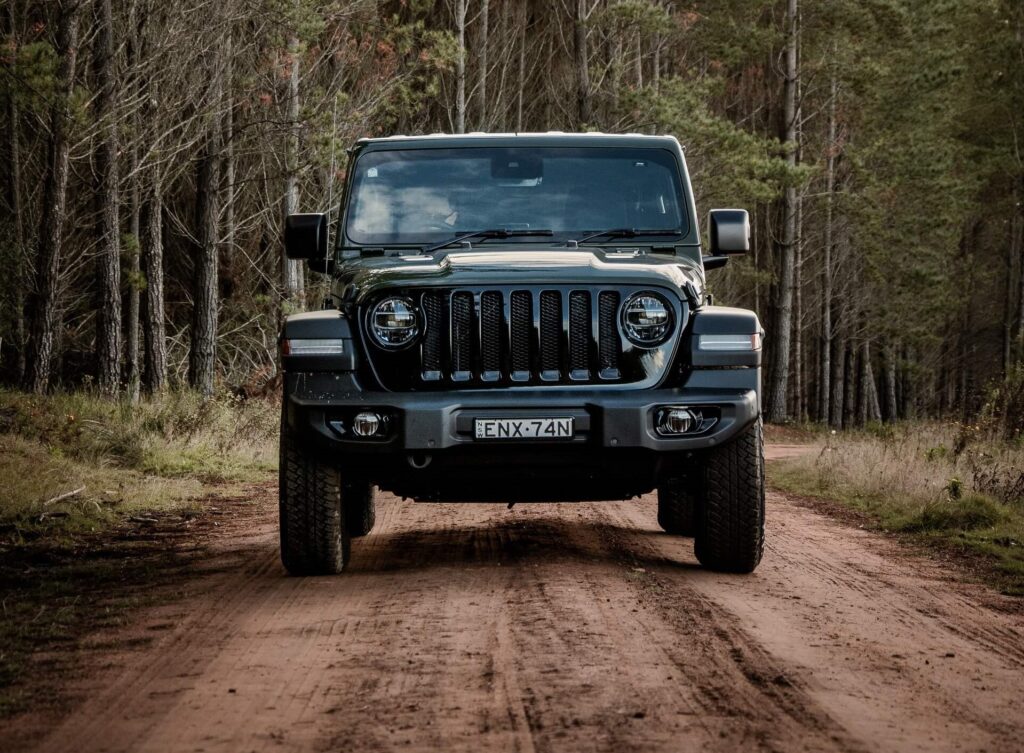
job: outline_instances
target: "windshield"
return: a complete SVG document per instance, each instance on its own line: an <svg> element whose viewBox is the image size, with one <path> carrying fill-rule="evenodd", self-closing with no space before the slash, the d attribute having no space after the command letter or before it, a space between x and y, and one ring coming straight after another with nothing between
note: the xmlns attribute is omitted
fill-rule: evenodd
<svg viewBox="0 0 1024 753"><path fill-rule="evenodd" d="M544 229L567 238L614 227L685 231L686 223L679 169L671 151L654 148L543 147L476 147L451 149L403 149L365 152L356 162L346 229L348 240L361 245L436 244L458 235L486 229L526 230ZM537 237L518 236L518 242L537 242Z"/></svg>

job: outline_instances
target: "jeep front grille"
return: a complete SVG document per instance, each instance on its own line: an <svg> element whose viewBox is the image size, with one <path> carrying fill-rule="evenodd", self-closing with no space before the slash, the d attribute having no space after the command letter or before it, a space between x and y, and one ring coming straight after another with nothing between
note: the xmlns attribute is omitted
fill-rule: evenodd
<svg viewBox="0 0 1024 753"><path fill-rule="evenodd" d="M370 355L378 378L387 389L428 389L589 384L650 384L661 377L674 349L673 338L664 346L651 350L637 350L621 337L618 319L621 301L639 289L565 285L516 288L430 289L404 292L421 310L423 334L417 344L398 352L373 348ZM677 329L685 315L681 307L676 318Z"/></svg>

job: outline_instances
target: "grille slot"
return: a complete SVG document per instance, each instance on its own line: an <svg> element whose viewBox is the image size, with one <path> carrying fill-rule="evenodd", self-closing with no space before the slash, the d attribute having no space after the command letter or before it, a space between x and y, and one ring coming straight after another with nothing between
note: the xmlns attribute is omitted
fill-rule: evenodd
<svg viewBox="0 0 1024 753"><path fill-rule="evenodd" d="M530 379L531 367L530 348L532 325L532 295L526 291L513 291L510 297L510 356L511 380L524 382Z"/></svg>
<svg viewBox="0 0 1024 753"><path fill-rule="evenodd" d="M558 381L560 374L560 343L562 332L561 295L555 291L543 291L540 295L540 378L545 381Z"/></svg>
<svg viewBox="0 0 1024 753"><path fill-rule="evenodd" d="M440 294L434 293L428 293L423 296L422 303L425 321L425 330L423 342L421 360L422 364L421 373L423 381L434 382L442 379L442 334L447 328L444 323L445 317L444 297Z"/></svg>
<svg viewBox="0 0 1024 753"><path fill-rule="evenodd" d="M502 312L503 306L502 293L495 291L488 291L481 295L480 331L482 380L487 381L497 381L500 377L502 340Z"/></svg>
<svg viewBox="0 0 1024 753"><path fill-rule="evenodd" d="M572 380L586 380L590 377L589 354L591 338L591 324L590 297L587 292L575 291L569 295L569 375Z"/></svg>
<svg viewBox="0 0 1024 753"><path fill-rule="evenodd" d="M617 313L619 305L619 294L614 291L602 291L599 295L599 366L600 370L599 374L602 379L619 379L618 359L620 343L616 323Z"/></svg>
<svg viewBox="0 0 1024 753"><path fill-rule="evenodd" d="M472 372L474 329L474 305L473 294L468 292L459 292L452 295L451 310L451 357L452 377L453 381L468 381L473 378Z"/></svg>

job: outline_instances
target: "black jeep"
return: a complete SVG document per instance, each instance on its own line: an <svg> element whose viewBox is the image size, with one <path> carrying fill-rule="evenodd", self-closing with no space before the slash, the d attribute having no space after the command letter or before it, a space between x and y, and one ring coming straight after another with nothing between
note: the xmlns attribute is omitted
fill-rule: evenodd
<svg viewBox="0 0 1024 753"><path fill-rule="evenodd" d="M335 240L329 244L327 214L296 214L286 220L286 253L333 277L331 308L288 317L282 332L284 391L280 462L280 526L283 563L292 574L338 573L348 564L351 537L365 536L374 525L374 487L420 501L569 501L630 499L658 489L658 522L667 533L695 537L696 556L706 568L750 573L761 559L764 537L764 471L760 403L761 325L751 311L709 305L704 273L749 248L749 221L744 210L713 210L709 217L709 255L704 256L683 150L672 136L553 134L402 137L362 140L354 147Z"/></svg>

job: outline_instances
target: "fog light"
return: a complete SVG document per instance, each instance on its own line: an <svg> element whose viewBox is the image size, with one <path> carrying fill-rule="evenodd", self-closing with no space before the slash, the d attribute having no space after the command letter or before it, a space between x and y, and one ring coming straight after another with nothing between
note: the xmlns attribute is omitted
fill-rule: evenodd
<svg viewBox="0 0 1024 753"><path fill-rule="evenodd" d="M699 423L689 409L683 408L663 408L659 413L657 419L657 430L659 434L668 435L678 435L687 433Z"/></svg>
<svg viewBox="0 0 1024 753"><path fill-rule="evenodd" d="M373 412L361 412L354 417L352 425L352 430L357 436L364 437L370 437L375 435L380 427L381 419L379 415Z"/></svg>

